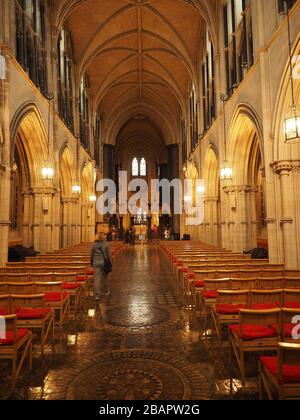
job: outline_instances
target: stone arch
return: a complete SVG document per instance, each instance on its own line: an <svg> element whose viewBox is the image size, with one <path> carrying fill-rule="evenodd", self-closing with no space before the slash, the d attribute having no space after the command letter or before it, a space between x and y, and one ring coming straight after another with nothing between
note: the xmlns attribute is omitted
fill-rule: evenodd
<svg viewBox="0 0 300 420"><path fill-rule="evenodd" d="M233 169L233 180L224 187L226 207L223 211L223 215L227 220L227 224L224 224L223 245L229 248L233 247L237 251L244 251L257 247L258 241L263 240L267 242L267 232L265 224L265 209L266 205L265 182L265 160L263 148L263 142L262 127L257 114L248 104L242 104L237 107L229 127L228 140L228 160Z"/></svg>
<svg viewBox="0 0 300 420"><path fill-rule="evenodd" d="M46 131L43 119L38 109L34 103L28 102L17 111L11 123L11 168L13 165L16 145L21 143L28 162L28 167L30 170L30 186L31 188L40 186L41 180L41 170L43 166L48 160L48 143Z"/></svg>

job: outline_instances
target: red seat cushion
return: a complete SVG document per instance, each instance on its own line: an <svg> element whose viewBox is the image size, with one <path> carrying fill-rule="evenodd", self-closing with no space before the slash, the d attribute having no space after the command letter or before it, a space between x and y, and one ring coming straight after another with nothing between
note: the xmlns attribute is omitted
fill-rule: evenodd
<svg viewBox="0 0 300 420"><path fill-rule="evenodd" d="M193 273L189 273L188 276L189 279L195 279L196 277L197 276Z"/></svg>
<svg viewBox="0 0 300 420"><path fill-rule="evenodd" d="M73 290L81 287L80 283L66 283L64 284L63 285L63 289L69 290Z"/></svg>
<svg viewBox="0 0 300 420"><path fill-rule="evenodd" d="M238 325L230 325L229 328L232 332L236 334L241 338L245 340L249 340L265 338L269 338L276 337L277 333L275 329L271 327L262 325L247 325L247 324L242 326L242 332L240 335L240 326Z"/></svg>
<svg viewBox="0 0 300 420"><path fill-rule="evenodd" d="M41 319L46 317L51 310L50 308L33 308L21 307L16 310L17 318L18 319Z"/></svg>
<svg viewBox="0 0 300 420"><path fill-rule="evenodd" d="M216 312L220 314L237 315L239 314L240 309L246 309L246 305L244 304L220 304L216 306Z"/></svg>
<svg viewBox="0 0 300 420"><path fill-rule="evenodd" d="M257 304L253 304L251 307L251 309L256 310L264 310L277 309L281 306L279 304L275 303L261 303Z"/></svg>
<svg viewBox="0 0 300 420"><path fill-rule="evenodd" d="M198 281L196 281L193 283L195 287L204 287L205 283L204 281L200 280Z"/></svg>
<svg viewBox="0 0 300 420"><path fill-rule="evenodd" d="M285 384L286 383L300 383L300 366L294 365L283 365L283 375L281 383ZM260 360L263 366L265 366L274 377L278 379L278 358L276 357L261 357Z"/></svg>
<svg viewBox="0 0 300 420"><path fill-rule="evenodd" d="M204 297L208 299L212 299L217 298L217 291L210 291L206 290L208 291L203 291L202 290L201 295Z"/></svg>
<svg viewBox="0 0 300 420"><path fill-rule="evenodd" d="M95 274L95 270L92 268L88 268L86 272L88 276L89 275L94 275Z"/></svg>
<svg viewBox="0 0 300 420"><path fill-rule="evenodd" d="M86 275L78 275L77 277L77 281L79 282L83 282L88 280L88 276Z"/></svg>
<svg viewBox="0 0 300 420"><path fill-rule="evenodd" d="M46 294L45 292L44 298L45 302L55 302L64 300L68 296L67 292L47 292Z"/></svg>
<svg viewBox="0 0 300 420"><path fill-rule="evenodd" d="M300 309L300 302L286 302L284 305L285 308L294 309Z"/></svg>
<svg viewBox="0 0 300 420"><path fill-rule="evenodd" d="M4 316L9 315L9 309L5 307L1 308L0 309L0 316Z"/></svg>
<svg viewBox="0 0 300 420"><path fill-rule="evenodd" d="M0 339L0 346L3 346L12 345L16 343L26 336L26 335L28 332L28 330L24 329L19 329L17 330L16 339L14 339L13 332L11 331L6 332L6 339Z"/></svg>

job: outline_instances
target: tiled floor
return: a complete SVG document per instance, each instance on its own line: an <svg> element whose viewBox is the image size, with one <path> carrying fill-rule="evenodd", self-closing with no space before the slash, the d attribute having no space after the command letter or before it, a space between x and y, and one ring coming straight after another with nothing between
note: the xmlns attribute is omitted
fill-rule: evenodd
<svg viewBox="0 0 300 420"><path fill-rule="evenodd" d="M247 382L246 388L242 390L236 365L229 366L226 340L221 348L214 339L205 337L201 322L196 313L179 308L172 290L174 279L157 245L137 246L128 247L119 258L111 278L111 296L102 298L101 303L97 308L91 298L78 321L72 321L61 340L55 344L55 353L49 348L44 358L35 357L33 371L24 374L18 382L16 393L11 395L8 388L6 375L9 371L5 368L0 375L0 398L5 399L147 399L179 399L257 399L256 359L248 359L249 373L252 377Z"/></svg>

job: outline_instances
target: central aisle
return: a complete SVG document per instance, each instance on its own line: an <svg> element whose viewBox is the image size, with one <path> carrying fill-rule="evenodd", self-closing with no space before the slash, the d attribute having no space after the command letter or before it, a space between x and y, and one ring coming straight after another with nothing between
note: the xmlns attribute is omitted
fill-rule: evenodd
<svg viewBox="0 0 300 420"><path fill-rule="evenodd" d="M44 361L37 361L33 371L30 375L26 375L17 392L16 398L29 399L89 399L104 400L113 399L130 400L134 399L175 400L189 399L196 400L218 398L233 398L229 395L230 385L226 353L209 340L205 340L200 329L201 323L195 314L179 308L172 290L172 285L175 280L157 245L128 247L119 256L110 279L111 296L105 297L102 293L100 305L96 308L92 297L87 304L81 319L70 323L69 332L65 337L64 344L55 346L55 355L49 349ZM236 393L235 398L247 397L243 391L243 395ZM236 382L233 382L233 390L237 392ZM249 398L255 395L250 388Z"/></svg>

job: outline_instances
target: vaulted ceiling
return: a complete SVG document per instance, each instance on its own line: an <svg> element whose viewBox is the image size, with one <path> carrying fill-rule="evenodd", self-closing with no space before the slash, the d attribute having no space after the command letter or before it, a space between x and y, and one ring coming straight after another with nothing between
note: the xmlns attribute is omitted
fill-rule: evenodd
<svg viewBox="0 0 300 420"><path fill-rule="evenodd" d="M214 37L214 19L217 0L52 0L55 25L57 32L62 24L67 21L71 32L77 76L78 81L86 71L89 82L89 91L94 111L99 107L104 125L105 141L112 143L116 141L119 131L127 122L138 115L144 115L152 121L154 126L159 127L159 134L167 144L178 141L180 116L185 113L186 101L189 87L193 81L197 88L199 73L198 63L205 29L207 23ZM144 119L136 119L142 126Z"/></svg>

